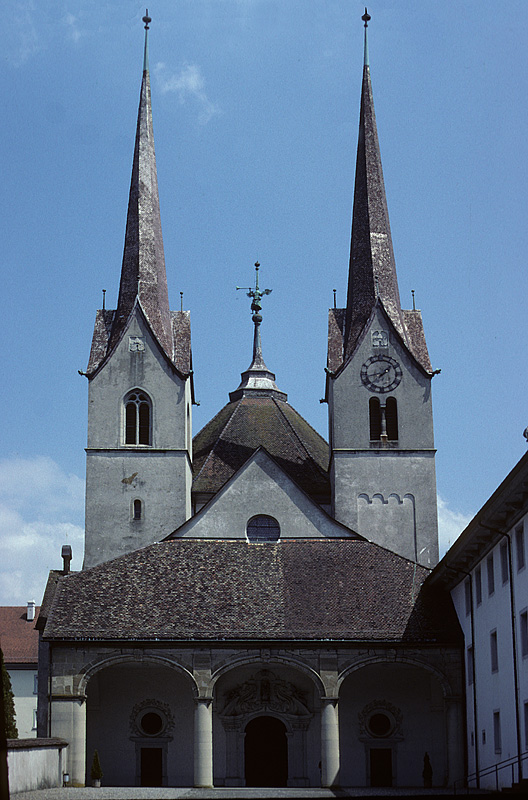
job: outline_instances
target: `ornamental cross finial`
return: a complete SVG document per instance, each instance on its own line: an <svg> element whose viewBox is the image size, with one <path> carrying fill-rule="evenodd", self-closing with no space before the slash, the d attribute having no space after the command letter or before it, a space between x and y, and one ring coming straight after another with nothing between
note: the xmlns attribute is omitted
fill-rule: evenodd
<svg viewBox="0 0 528 800"><path fill-rule="evenodd" d="M148 9L147 7L145 16L142 19L142 20L145 24L145 30L149 30L149 23L152 21L148 14Z"/></svg>
<svg viewBox="0 0 528 800"><path fill-rule="evenodd" d="M372 17L368 14L367 7L365 7L365 12L363 16L362 15L362 19L364 22L364 27L366 28L368 27L368 23Z"/></svg>
<svg viewBox="0 0 528 800"><path fill-rule="evenodd" d="M253 289L249 287L236 287L237 290L245 290L248 297L252 298L251 310L254 312L254 315L259 315L262 307L261 300L264 295L268 295L273 291L270 289L265 289L261 290L259 287L259 271L260 265L258 261L255 264L256 275L255 288Z"/></svg>

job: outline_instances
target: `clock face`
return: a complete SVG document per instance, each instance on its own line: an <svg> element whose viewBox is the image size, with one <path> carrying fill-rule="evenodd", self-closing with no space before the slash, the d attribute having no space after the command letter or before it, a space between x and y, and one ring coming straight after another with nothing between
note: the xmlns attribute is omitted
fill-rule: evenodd
<svg viewBox="0 0 528 800"><path fill-rule="evenodd" d="M396 360L388 356L382 355L373 355L362 365L361 372L361 379L363 384L371 391L379 393L384 393L392 391L400 384L402 377L402 369Z"/></svg>

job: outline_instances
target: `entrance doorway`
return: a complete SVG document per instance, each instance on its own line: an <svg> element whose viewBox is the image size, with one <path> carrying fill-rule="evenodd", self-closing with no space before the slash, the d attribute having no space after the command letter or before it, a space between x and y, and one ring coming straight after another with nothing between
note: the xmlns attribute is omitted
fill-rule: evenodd
<svg viewBox="0 0 528 800"><path fill-rule="evenodd" d="M372 748L370 751L370 785L373 787L391 787L393 782L392 765L392 748Z"/></svg>
<svg viewBox="0 0 528 800"><path fill-rule="evenodd" d="M163 785L162 752L162 748L152 747L142 747L140 755L140 785L147 787L159 787Z"/></svg>
<svg viewBox="0 0 528 800"><path fill-rule="evenodd" d="M247 724L245 731L245 773L246 787L286 787L288 775L288 760L286 727L278 718L267 716L262 716L254 719Z"/></svg>

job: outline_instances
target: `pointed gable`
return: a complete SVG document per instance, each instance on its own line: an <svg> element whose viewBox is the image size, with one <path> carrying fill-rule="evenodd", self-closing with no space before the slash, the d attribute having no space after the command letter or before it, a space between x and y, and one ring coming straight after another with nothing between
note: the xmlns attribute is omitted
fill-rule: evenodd
<svg viewBox="0 0 528 800"><path fill-rule="evenodd" d="M357 537L355 533L334 520L298 486L279 464L261 447L245 463L198 513L167 538L246 538L247 523L253 517L259 515L273 516L280 526L280 538L347 537Z"/></svg>

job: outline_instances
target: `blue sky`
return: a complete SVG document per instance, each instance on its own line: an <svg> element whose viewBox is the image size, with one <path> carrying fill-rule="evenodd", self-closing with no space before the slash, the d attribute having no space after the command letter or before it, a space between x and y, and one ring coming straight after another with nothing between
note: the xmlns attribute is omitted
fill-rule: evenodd
<svg viewBox="0 0 528 800"><path fill-rule="evenodd" d="M255 259L261 262L261 285L274 290L264 301L262 330L264 357L293 406L326 436L327 424L323 397L327 314L336 287L339 306L345 299L362 65L363 5L355 0L158 0L151 4L150 66L161 211L171 306L178 309L181 290L191 311L196 391L200 406L193 411L195 433L226 403L251 357L252 329L248 299L234 287L253 283ZM72 543L75 569L81 568L87 383L76 371L86 367L95 313L107 288L107 307L116 307L142 62L144 6L130 0L23 1L3 5L4 43L1 91L3 270L2 406L4 423L0 459L0 604L20 604L41 597L47 570L60 566L60 544ZM369 5L371 73L402 304L411 307L411 288L422 311L433 366L442 370L433 385L442 542L452 540L526 450L525 356L528 234L526 225L528 4L523 0L376 1Z"/></svg>

